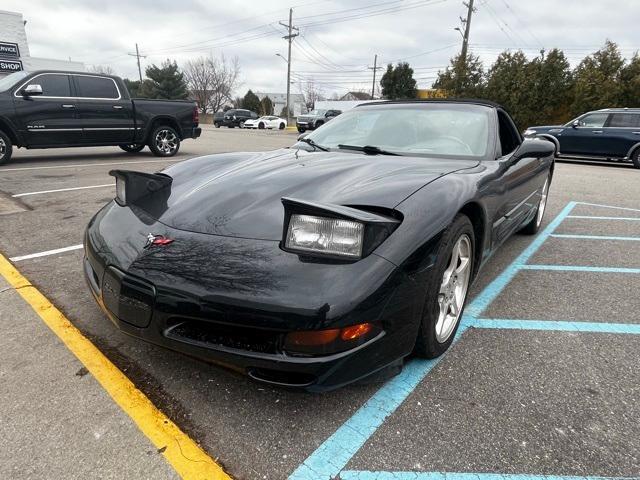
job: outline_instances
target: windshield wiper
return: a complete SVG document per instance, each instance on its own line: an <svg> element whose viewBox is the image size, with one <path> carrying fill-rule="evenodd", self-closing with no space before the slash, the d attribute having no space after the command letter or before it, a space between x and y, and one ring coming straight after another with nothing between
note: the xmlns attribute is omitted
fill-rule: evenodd
<svg viewBox="0 0 640 480"><path fill-rule="evenodd" d="M360 151L368 155L385 155L400 156L400 154L381 149L379 147L370 145L361 146L357 146L340 144L339 143L338 148L348 150Z"/></svg>
<svg viewBox="0 0 640 480"><path fill-rule="evenodd" d="M314 141L312 139L308 138L305 137L298 140L299 141L303 142L313 147L316 149L327 152L329 151L329 149L320 145L319 145Z"/></svg>

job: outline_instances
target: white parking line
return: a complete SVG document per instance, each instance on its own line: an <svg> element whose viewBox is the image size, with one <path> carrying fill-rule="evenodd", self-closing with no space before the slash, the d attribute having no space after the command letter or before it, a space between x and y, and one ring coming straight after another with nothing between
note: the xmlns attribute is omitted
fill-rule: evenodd
<svg viewBox="0 0 640 480"><path fill-rule="evenodd" d="M46 166L28 167L6 168L0 169L0 172L14 171L31 170L47 169L66 168L78 168L99 166L122 165L136 164L155 163L165 163L169 160L147 160L145 161L137 161L115 162L101 163L79 164L60 165Z"/></svg>
<svg viewBox="0 0 640 480"><path fill-rule="evenodd" d="M43 194L62 192L80 190L97 188L110 187L114 187L116 183L109 183L111 184L106 184L89 186L77 187L58 189L41 191L29 192L18 194L12 195L14 198L34 195Z"/></svg>
<svg viewBox="0 0 640 480"><path fill-rule="evenodd" d="M9 258L10 261L14 262L41 257L58 254L59 253L64 253L70 251L78 250L83 248L83 244L78 244L80 245L75 245L52 250L35 253L26 255L13 257Z"/></svg>

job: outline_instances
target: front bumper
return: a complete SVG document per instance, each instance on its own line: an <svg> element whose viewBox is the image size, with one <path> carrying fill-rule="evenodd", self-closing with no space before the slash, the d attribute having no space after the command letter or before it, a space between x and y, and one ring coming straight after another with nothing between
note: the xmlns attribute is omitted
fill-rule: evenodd
<svg viewBox="0 0 640 480"><path fill-rule="evenodd" d="M367 377L399 361L412 351L418 327L415 306L415 283L389 262L374 255L353 264L339 265L304 263L296 256L282 251L276 242L219 237L174 230L146 219L143 223L128 209L113 204L102 210L87 228L84 266L85 276L93 296L111 321L122 331L152 343L237 370L259 381L314 391L329 390ZM382 333L348 351L326 356L293 356L282 350L285 333L298 330L316 330L346 326L365 322L374 322L382 327ZM176 239L167 247L143 250L144 240L149 231ZM140 250L133 254L130 246L140 244Z"/></svg>

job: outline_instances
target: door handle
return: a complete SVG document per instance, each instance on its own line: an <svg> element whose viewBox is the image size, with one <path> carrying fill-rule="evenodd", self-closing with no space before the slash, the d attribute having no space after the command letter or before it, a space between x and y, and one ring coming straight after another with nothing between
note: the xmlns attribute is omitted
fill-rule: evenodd
<svg viewBox="0 0 640 480"><path fill-rule="evenodd" d="M636 135L640 135L640 131L636 131L632 132L632 134Z"/></svg>
<svg viewBox="0 0 640 480"><path fill-rule="evenodd" d="M122 109L123 107L119 105L114 105L113 108L116 109Z"/></svg>
<svg viewBox="0 0 640 480"><path fill-rule="evenodd" d="M592 132L592 133L597 134L601 134L604 132L601 130L595 130L593 131Z"/></svg>
<svg viewBox="0 0 640 480"><path fill-rule="evenodd" d="M62 108L68 109L75 108L75 105L71 104L61 104Z"/></svg>

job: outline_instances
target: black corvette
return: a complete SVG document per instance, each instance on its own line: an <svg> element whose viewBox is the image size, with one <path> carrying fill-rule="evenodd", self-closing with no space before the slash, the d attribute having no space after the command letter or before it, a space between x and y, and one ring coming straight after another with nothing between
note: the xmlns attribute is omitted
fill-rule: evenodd
<svg viewBox="0 0 640 480"><path fill-rule="evenodd" d="M543 139L522 139L508 114L497 105L480 101L374 102L352 109L296 143L293 147L269 152L219 154L188 160L155 174L116 170L110 173L116 177L116 198L93 217L86 231L84 269L89 287L98 303L118 328L141 339L240 370L258 381L316 391L335 388L359 380L373 381L400 370L404 358L412 353L431 358L442 354L451 344L462 314L468 288L485 260L514 232L536 233L541 224L554 166L554 144Z"/></svg>

